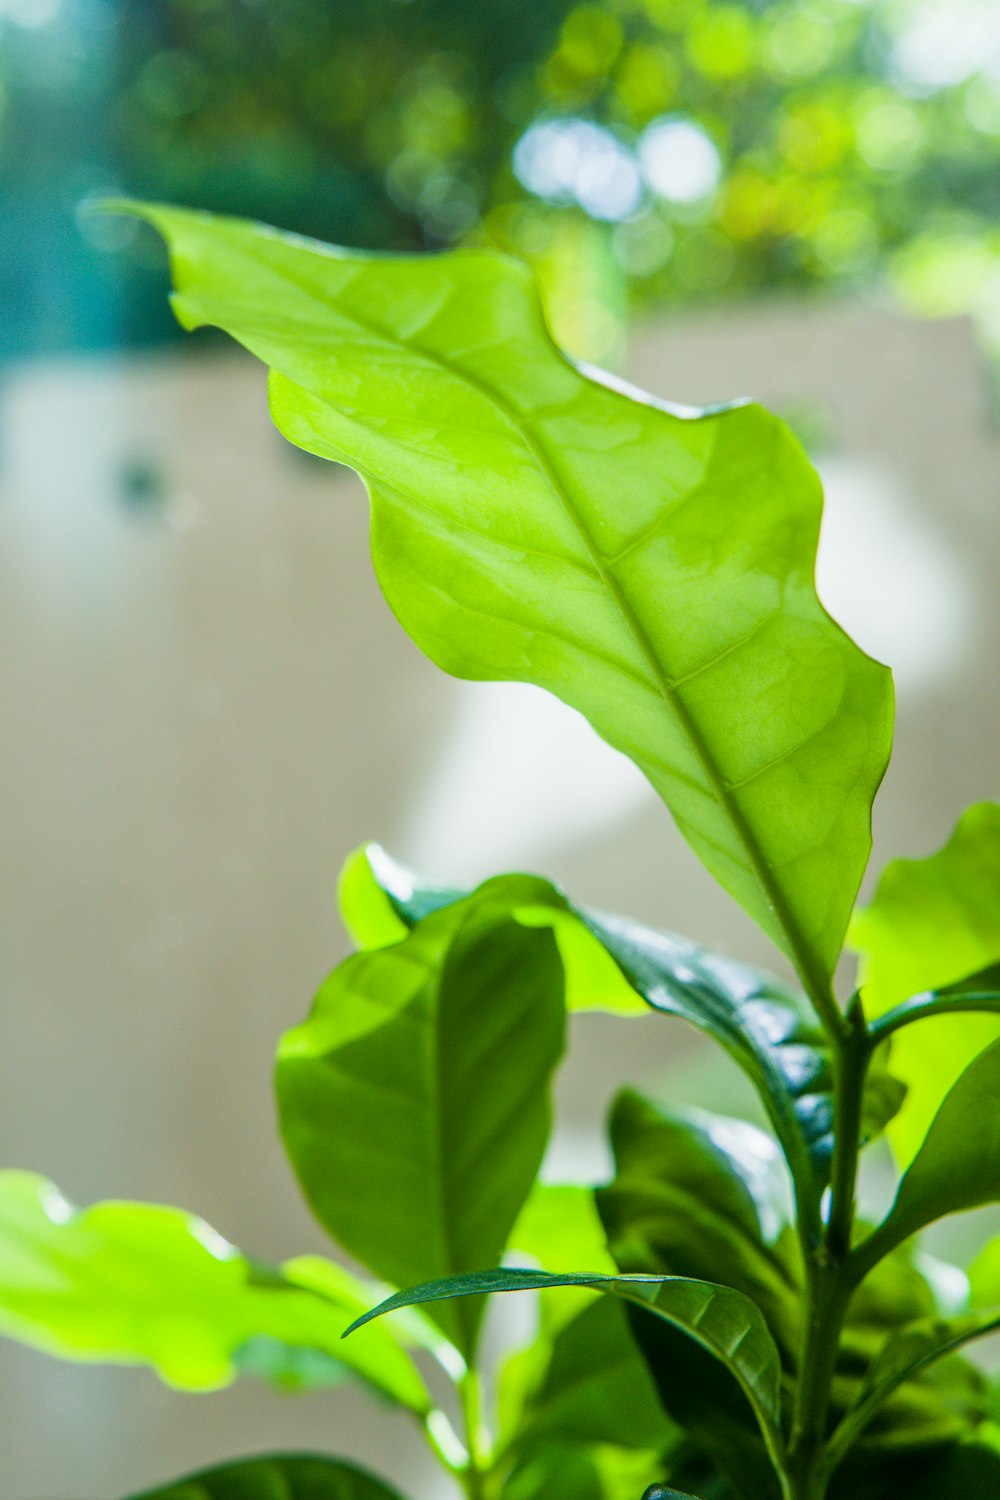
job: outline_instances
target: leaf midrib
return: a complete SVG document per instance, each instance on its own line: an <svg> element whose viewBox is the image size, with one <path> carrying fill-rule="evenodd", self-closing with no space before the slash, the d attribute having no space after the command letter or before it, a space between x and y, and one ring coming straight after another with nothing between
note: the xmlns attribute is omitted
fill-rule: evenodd
<svg viewBox="0 0 1000 1500"><path fill-rule="evenodd" d="M733 827L752 872L789 945L790 954L810 996L827 998L830 983L822 965L794 916L731 789L715 763L701 729L661 665L650 640L625 593L590 534L578 508L540 440L533 435L531 418L522 417L497 389L443 355L416 344L352 310L346 311L339 300L324 289L320 295L312 284L281 265L277 273L291 282L308 297L319 297L337 315L378 338L398 345L477 390L518 434L577 531L601 583L605 587L648 666L664 703L674 714L703 769L707 781ZM581 382L588 379L550 342L551 351L573 371ZM273 275L274 269L265 260L265 268ZM251 246L250 259L257 259Z"/></svg>

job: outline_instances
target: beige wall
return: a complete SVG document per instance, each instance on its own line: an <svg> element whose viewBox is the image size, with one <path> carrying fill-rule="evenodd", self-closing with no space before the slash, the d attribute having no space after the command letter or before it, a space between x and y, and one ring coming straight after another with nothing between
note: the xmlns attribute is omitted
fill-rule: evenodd
<svg viewBox="0 0 1000 1500"><path fill-rule="evenodd" d="M356 481L286 449L267 423L261 374L248 358L189 354L8 369L0 386L0 595L3 805L0 1118L3 1163L47 1172L75 1202L111 1195L176 1202L200 1213L241 1247L271 1257L320 1246L275 1141L268 1072L278 1033L303 1016L315 985L345 948L332 903L337 866L350 847L371 836L434 874L469 879L499 863L530 865L564 880L576 892L768 963L766 943L702 874L637 776L571 716L523 689L455 684L441 677L404 638L378 595L366 559L364 498ZM831 543L823 574L831 605L903 667L896 763L877 810L878 857L932 848L967 801L996 794L1000 544L997 454L984 377L967 324L918 325L870 309L777 309L650 329L634 347L633 375L661 395L692 403L751 392L782 407L817 400L831 415ZM341 1448L426 1493L427 1465L405 1426L351 1391L291 1400L249 1386L203 1399L166 1392L146 1373L67 1368L8 1345L0 1351L0 1494L15 1500L103 1500L206 1461L269 1447ZM580 1021L562 1084L559 1162L597 1169L596 1126L616 1080L662 1073L692 1043L671 1024L653 1018L632 1024ZM121 480L138 463L163 473L163 505L126 505Z"/></svg>

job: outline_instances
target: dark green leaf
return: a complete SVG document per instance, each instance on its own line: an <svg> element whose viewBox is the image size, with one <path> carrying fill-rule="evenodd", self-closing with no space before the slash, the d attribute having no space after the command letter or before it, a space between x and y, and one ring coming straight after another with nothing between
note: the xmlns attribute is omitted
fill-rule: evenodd
<svg viewBox="0 0 1000 1500"><path fill-rule="evenodd" d="M827 1181L832 1144L832 1076L828 1041L806 1001L767 976L709 953L685 939L657 932L625 919L574 906L557 886L539 878L516 875L495 877L467 896L418 880L373 845L352 855L342 889L345 919L353 930L390 943L428 911L447 909L461 901L480 904L532 924L551 923L565 969L568 1007L572 1010L604 1009L627 1014L638 995L646 1005L687 1021L720 1042L757 1087L793 1173L800 1208L807 1221L817 1223L821 1196Z"/></svg>
<svg viewBox="0 0 1000 1500"><path fill-rule="evenodd" d="M780 1451L780 1362L774 1341L758 1308L740 1292L700 1280L652 1276L612 1276L582 1273L556 1275L511 1267L458 1276L401 1291L355 1321L347 1333L398 1307L443 1299L519 1290L583 1286L614 1295L676 1328L727 1368L750 1403L772 1455Z"/></svg>
<svg viewBox="0 0 1000 1500"><path fill-rule="evenodd" d="M861 1145L867 1145L883 1134L890 1123L896 1118L906 1099L908 1090L905 1083L889 1070L889 1043L885 1043L871 1060L865 1081L861 1125Z"/></svg>
<svg viewBox="0 0 1000 1500"><path fill-rule="evenodd" d="M700 413L672 408L573 365L553 346L529 271L486 250L414 259L336 250L248 223L165 208L134 206L169 240L176 290L173 305L184 326L221 325L271 366L271 409L279 428L299 446L359 469L372 495L374 561L383 589L405 628L439 665L461 677L534 681L582 711L599 732L641 766L704 863L791 956L824 997L870 847L870 806L889 754L892 712L890 675L861 652L826 615L815 593L814 568L822 501L819 480L787 427L754 405Z"/></svg>
<svg viewBox="0 0 1000 1500"><path fill-rule="evenodd" d="M831 1440L831 1449L838 1457L842 1456L894 1393L926 1368L950 1355L965 1344L1000 1329L1000 1313L985 1317L970 1314L949 1319L933 1319L903 1326L888 1339L872 1362L856 1399Z"/></svg>
<svg viewBox="0 0 1000 1500"><path fill-rule="evenodd" d="M906 1488L901 1494L898 1488L886 1491L885 1500L919 1500L991 1500L1000 1494L1000 1452L975 1442L947 1448L943 1452L926 1456L913 1465L911 1473L905 1476Z"/></svg>
<svg viewBox="0 0 1000 1500"><path fill-rule="evenodd" d="M199 1471L171 1484L142 1492L131 1500L399 1500L398 1493L378 1478L348 1462L309 1455L288 1455L251 1458Z"/></svg>
<svg viewBox="0 0 1000 1500"><path fill-rule="evenodd" d="M964 812L947 844L926 859L897 859L886 866L871 902L856 913L848 936L852 946L862 954L861 977L866 1014L879 1018L919 993L952 991L957 1000L962 980L1000 962L1000 804L980 803ZM894 1035L892 1072L908 1086L908 1096L888 1134L902 1163L912 1161L945 1095L974 1057L999 1034L1000 1020L990 1015L960 1014L936 1016L908 1026Z"/></svg>
<svg viewBox="0 0 1000 1500"><path fill-rule="evenodd" d="M632 1091L624 1091L614 1103L610 1128L617 1173L611 1184L597 1192L597 1201L615 1263L624 1272L706 1277L745 1293L761 1308L788 1366L798 1349L803 1285L798 1247L786 1224L787 1188L774 1140L750 1124L699 1113L677 1116Z"/></svg>
<svg viewBox="0 0 1000 1500"><path fill-rule="evenodd" d="M550 1125L549 1081L564 1045L563 975L551 932L527 927L484 908L457 906L427 916L400 944L356 955L340 966L321 989L308 1021L284 1037L277 1062L277 1090L283 1139L304 1191L319 1220L343 1246L384 1280L397 1285L453 1274L499 1257L541 1161ZM447 1335L468 1355L473 1347L481 1307L473 1304L434 1310Z"/></svg>
<svg viewBox="0 0 1000 1500"><path fill-rule="evenodd" d="M1000 1091L1000 1040L984 1050L960 1077L943 1102L914 1161L901 1180L893 1205L883 1225L856 1251L862 1265L868 1265L926 1225L950 1214L1000 1200L1000 1110L996 1109Z"/></svg>
<svg viewBox="0 0 1000 1500"><path fill-rule="evenodd" d="M431 1404L418 1371L392 1328L353 1351L340 1338L346 1323L366 1305L365 1293L343 1268L310 1256L275 1269L257 1268L202 1221L177 1209L136 1203L110 1202L75 1211L50 1182L31 1173L0 1172L0 1333L64 1359L150 1365L169 1385L188 1390L214 1389L229 1383L240 1369L265 1374L277 1383L297 1383L307 1365L314 1378L355 1373L398 1403L425 1413Z"/></svg>

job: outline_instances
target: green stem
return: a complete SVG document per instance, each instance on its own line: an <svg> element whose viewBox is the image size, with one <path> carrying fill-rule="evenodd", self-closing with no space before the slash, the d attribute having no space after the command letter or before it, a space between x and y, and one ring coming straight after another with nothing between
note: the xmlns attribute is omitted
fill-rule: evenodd
<svg viewBox="0 0 1000 1500"><path fill-rule="evenodd" d="M468 1455L468 1462L463 1471L461 1477L468 1500L489 1500L488 1477L491 1467L490 1440L484 1426L481 1382L477 1371L470 1369L463 1376L458 1387L465 1426L465 1438Z"/></svg>
<svg viewBox="0 0 1000 1500"><path fill-rule="evenodd" d="M821 1241L806 1258L806 1316L789 1447L785 1500L824 1500L829 1476L825 1456L831 1394L844 1320L855 1285L850 1253L855 1211L856 1183L860 1149L864 1082L873 1043L857 995L846 1013L846 1032L834 1042L834 1156L832 1161L829 1211Z"/></svg>
<svg viewBox="0 0 1000 1500"><path fill-rule="evenodd" d="M896 1031L908 1025L934 1015L948 1014L952 1015L964 1012L994 1013L1000 1011L1000 994L994 991L951 995L920 994L912 997L872 1022L870 1028L870 1034L874 1044L878 1044Z"/></svg>

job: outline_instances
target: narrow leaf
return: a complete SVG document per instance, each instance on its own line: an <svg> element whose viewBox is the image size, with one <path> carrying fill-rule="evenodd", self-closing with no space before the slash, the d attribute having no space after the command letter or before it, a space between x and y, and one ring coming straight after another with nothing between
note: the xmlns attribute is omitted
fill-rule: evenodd
<svg viewBox="0 0 1000 1500"><path fill-rule="evenodd" d="M271 1269L254 1265L200 1220L177 1209L136 1203L110 1202L75 1211L51 1183L33 1173L0 1172L0 1333L63 1359L150 1365L167 1384L186 1390L210 1390L230 1384L243 1362L279 1383L300 1384L307 1370L314 1381L324 1365L329 1379L339 1374L357 1374L387 1397L420 1413L431 1405L419 1373L392 1329L353 1351L339 1340L346 1322L366 1305L364 1292L347 1272L325 1261L320 1292L313 1258Z"/></svg>
<svg viewBox="0 0 1000 1500"><path fill-rule="evenodd" d="M430 915L397 945L357 955L338 967L320 991L308 1021L285 1036L279 1049L276 1079L282 1135L305 1194L321 1223L349 1252L395 1286L466 1270L500 1256L537 1172L550 1127L549 1081L563 1047L565 1018L561 967L550 931L525 927L486 908L456 906ZM481 1307L434 1309L443 1329L467 1357L473 1348Z"/></svg>
<svg viewBox="0 0 1000 1500"><path fill-rule="evenodd" d="M780 1454L780 1360L775 1345L759 1308L740 1292L704 1281L674 1277L585 1273L555 1275L513 1267L445 1279L398 1292L354 1322L344 1336L398 1307L440 1300L519 1290L544 1289L565 1286L583 1286L614 1295L678 1329L725 1366L734 1377L754 1411L772 1456Z"/></svg>
<svg viewBox="0 0 1000 1500"><path fill-rule="evenodd" d="M408 929L429 911L445 910L462 901L496 910L530 926L551 924L563 964L569 1010L601 1009L624 1014L648 1006L686 1021L715 1038L747 1074L760 1095L793 1174L801 1213L807 1222L817 1220L832 1150L832 1071L827 1038L805 999L757 971L718 957L681 938L651 930L629 920L576 906L556 885L536 877L517 875L494 877L468 896L418 880L373 845L351 857L345 918L391 942L400 922Z"/></svg>
<svg viewBox="0 0 1000 1500"><path fill-rule="evenodd" d="M974 1060L951 1089L934 1118L915 1159L902 1178L892 1207L883 1225L856 1251L861 1265L868 1265L923 1227L945 1216L1000 1200L1000 1111L996 1108L1000 1092L1000 1041L995 1041Z"/></svg>
<svg viewBox="0 0 1000 1500"><path fill-rule="evenodd" d="M857 910L850 929L849 942L862 956L861 977L866 1013L871 1017L882 1016L915 995L960 987L960 982L1000 962L1000 804L980 803L964 812L948 842L937 852L923 859L898 859L885 867L870 905ZM907 1098L888 1133L901 1163L911 1162L947 1092L975 1056L1000 1033L1000 1020L989 1015L932 1016L894 1034L892 1072L908 1086Z"/></svg>
<svg viewBox="0 0 1000 1500"><path fill-rule="evenodd" d="M582 711L601 735L640 765L702 861L788 953L824 998L870 847L870 806L889 754L892 709L889 673L866 657L824 613L813 577L822 501L819 480L787 427L755 405L698 413L668 406L570 363L550 341L531 274L520 264L484 250L421 258L375 257L316 244L249 223L165 208L133 206L168 238L176 288L174 308L185 327L218 324L271 366L271 408L277 425L294 443L360 471L372 497L374 566L390 604L408 632L441 667L461 677L533 681Z"/></svg>
<svg viewBox="0 0 1000 1500"><path fill-rule="evenodd" d="M256 1457L205 1469L165 1486L143 1492L130 1500L400 1500L398 1493L381 1480L351 1463L310 1455Z"/></svg>

